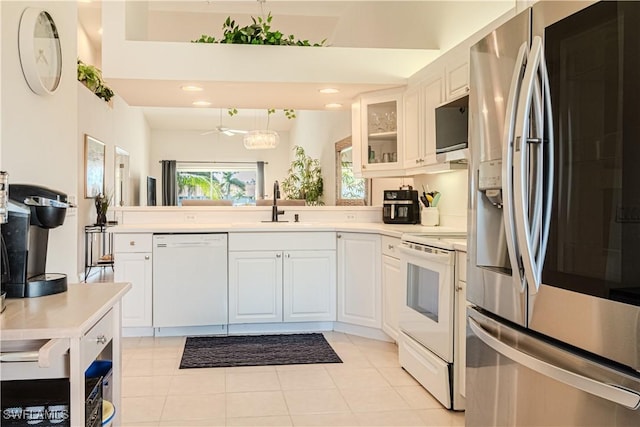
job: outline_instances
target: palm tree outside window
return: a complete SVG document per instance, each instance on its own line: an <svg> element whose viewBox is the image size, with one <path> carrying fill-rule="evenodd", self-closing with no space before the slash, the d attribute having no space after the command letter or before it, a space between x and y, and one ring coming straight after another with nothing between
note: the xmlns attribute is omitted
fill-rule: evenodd
<svg viewBox="0 0 640 427"><path fill-rule="evenodd" d="M257 176L258 172L256 164L199 164L177 163L176 177L178 192L178 205L182 205L182 200L231 200L234 205L255 205Z"/></svg>

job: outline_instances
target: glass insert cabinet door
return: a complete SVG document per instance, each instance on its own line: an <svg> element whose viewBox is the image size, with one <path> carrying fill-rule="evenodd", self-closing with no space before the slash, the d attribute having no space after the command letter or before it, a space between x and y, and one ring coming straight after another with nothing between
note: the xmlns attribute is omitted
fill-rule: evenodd
<svg viewBox="0 0 640 427"><path fill-rule="evenodd" d="M403 121L402 114L402 94L399 90L373 96L362 96L361 101L361 132L363 141L362 148L362 162L364 170L383 170L394 169L399 166L398 161L401 157L400 152L402 141L402 125Z"/></svg>

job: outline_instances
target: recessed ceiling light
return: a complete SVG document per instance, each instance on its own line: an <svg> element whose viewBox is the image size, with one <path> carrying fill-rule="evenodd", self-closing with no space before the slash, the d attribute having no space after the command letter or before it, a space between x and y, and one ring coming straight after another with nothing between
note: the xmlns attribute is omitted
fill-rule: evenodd
<svg viewBox="0 0 640 427"><path fill-rule="evenodd" d="M183 91L192 92L198 92L203 91L203 88L201 86L193 85L182 85L181 88Z"/></svg>
<svg viewBox="0 0 640 427"><path fill-rule="evenodd" d="M206 107L211 105L211 102L205 101L196 101L191 104L198 107Z"/></svg>
<svg viewBox="0 0 640 427"><path fill-rule="evenodd" d="M342 104L338 103L328 103L330 104L325 104L325 107L330 109L334 109L341 108L342 106Z"/></svg>
<svg viewBox="0 0 640 427"><path fill-rule="evenodd" d="M333 88L322 88L324 89L320 89L319 92L325 94L333 94L341 92L337 89Z"/></svg>

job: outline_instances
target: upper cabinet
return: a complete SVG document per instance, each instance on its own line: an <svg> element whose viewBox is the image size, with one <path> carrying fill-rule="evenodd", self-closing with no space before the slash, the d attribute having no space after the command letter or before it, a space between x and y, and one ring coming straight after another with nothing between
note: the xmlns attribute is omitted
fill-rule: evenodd
<svg viewBox="0 0 640 427"><path fill-rule="evenodd" d="M404 128L403 167L407 174L429 173L429 167L443 161L460 160L466 155L457 153L453 156L449 155L445 158L440 155L436 156L436 110L439 106L466 95L469 91L469 50L467 45L461 45L446 53L411 78L404 97Z"/></svg>
<svg viewBox="0 0 640 427"><path fill-rule="evenodd" d="M465 95L469 92L469 49L467 45L457 47L443 55L445 75L446 87L445 93L447 102Z"/></svg>
<svg viewBox="0 0 640 427"><path fill-rule="evenodd" d="M442 105L467 95L469 91L469 44L461 44L446 53L411 77L406 88L388 90L363 94L352 106L352 138L354 150L353 158L354 172L357 176L372 178L379 177L394 177L440 171L444 163L452 168L464 168L463 164L449 164L454 161L464 160L468 155L468 150L458 150L436 156L436 109Z"/></svg>
<svg viewBox="0 0 640 427"><path fill-rule="evenodd" d="M404 98L404 116L405 138L403 166L410 174L417 168L436 163L435 120L435 108L444 101L444 73L439 69L434 69L433 73L426 75L424 79L417 83L409 86Z"/></svg>
<svg viewBox="0 0 640 427"><path fill-rule="evenodd" d="M402 171L403 123L403 89L399 90L383 91L372 94L362 95L360 99L360 151L362 172L363 176L392 176L394 171Z"/></svg>

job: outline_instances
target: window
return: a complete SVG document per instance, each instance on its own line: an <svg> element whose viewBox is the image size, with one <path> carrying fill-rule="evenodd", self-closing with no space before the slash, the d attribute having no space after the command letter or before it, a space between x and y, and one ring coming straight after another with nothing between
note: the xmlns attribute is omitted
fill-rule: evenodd
<svg viewBox="0 0 640 427"><path fill-rule="evenodd" d="M235 205L255 205L257 191L258 173L262 171L256 163L178 163L176 173L178 200L178 205L182 205L182 200L188 199L211 200L230 200Z"/></svg>
<svg viewBox="0 0 640 427"><path fill-rule="evenodd" d="M368 195L369 180L355 177L353 171L352 147L351 136L340 141L335 144L336 160L336 205L369 205Z"/></svg>

